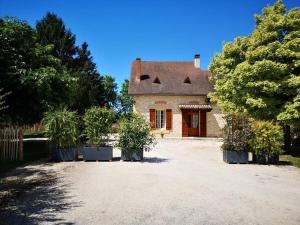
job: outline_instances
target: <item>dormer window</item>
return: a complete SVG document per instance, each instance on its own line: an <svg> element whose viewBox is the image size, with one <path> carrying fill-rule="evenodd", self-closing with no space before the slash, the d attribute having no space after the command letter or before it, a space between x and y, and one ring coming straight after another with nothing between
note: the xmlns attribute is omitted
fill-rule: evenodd
<svg viewBox="0 0 300 225"><path fill-rule="evenodd" d="M140 80L146 80L150 78L150 76L148 75L141 75Z"/></svg>
<svg viewBox="0 0 300 225"><path fill-rule="evenodd" d="M160 84L161 83L158 77L156 77L153 82L153 83L158 84Z"/></svg>
<svg viewBox="0 0 300 225"><path fill-rule="evenodd" d="M191 84L191 81L189 77L186 77L184 81L185 84Z"/></svg>

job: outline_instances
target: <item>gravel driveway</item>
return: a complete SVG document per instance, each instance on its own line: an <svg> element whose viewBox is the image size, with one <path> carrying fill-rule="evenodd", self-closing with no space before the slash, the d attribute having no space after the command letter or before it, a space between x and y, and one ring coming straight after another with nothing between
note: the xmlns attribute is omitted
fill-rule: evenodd
<svg viewBox="0 0 300 225"><path fill-rule="evenodd" d="M57 171L59 179L56 185L41 195L40 189L22 198L22 204L23 212L27 217L21 221L25 224L85 224L118 225L122 224L139 225L154 225L163 224L178 225L201 224L273 224L300 224L300 169L289 166L241 165L231 165L223 163L220 148L220 142L216 140L187 140L165 139L160 140L154 151L145 154L146 158L144 162L124 162L120 161L106 162L73 162L54 164L48 167ZM114 155L119 156L120 152L116 150ZM40 204L41 199L45 200Z"/></svg>

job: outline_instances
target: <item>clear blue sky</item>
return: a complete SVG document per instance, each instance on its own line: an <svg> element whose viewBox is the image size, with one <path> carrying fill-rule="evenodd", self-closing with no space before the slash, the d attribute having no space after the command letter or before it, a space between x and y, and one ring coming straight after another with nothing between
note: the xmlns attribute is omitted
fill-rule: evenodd
<svg viewBox="0 0 300 225"><path fill-rule="evenodd" d="M201 68L206 69L211 59L216 52L220 52L224 41L231 41L237 36L249 35L254 26L253 14L261 12L262 8L268 4L273 4L276 0L167 0L126 0L80 0L0 0L0 16L10 15L28 21L32 26L48 12L53 12L60 16L75 35L77 39L77 44L87 41L100 73L113 75L119 84L125 79L129 77L131 61L140 56L142 60L187 61L192 60L195 53L201 53ZM288 9L300 5L298 0L283 0Z"/></svg>

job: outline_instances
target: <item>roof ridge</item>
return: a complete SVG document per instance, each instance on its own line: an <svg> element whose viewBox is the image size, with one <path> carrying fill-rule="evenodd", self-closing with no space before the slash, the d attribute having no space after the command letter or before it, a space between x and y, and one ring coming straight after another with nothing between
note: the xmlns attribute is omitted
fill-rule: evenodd
<svg viewBox="0 0 300 225"><path fill-rule="evenodd" d="M165 60L160 61L146 60L141 60L141 62L154 62L169 63L192 63L195 61L166 61L168 60L164 61Z"/></svg>

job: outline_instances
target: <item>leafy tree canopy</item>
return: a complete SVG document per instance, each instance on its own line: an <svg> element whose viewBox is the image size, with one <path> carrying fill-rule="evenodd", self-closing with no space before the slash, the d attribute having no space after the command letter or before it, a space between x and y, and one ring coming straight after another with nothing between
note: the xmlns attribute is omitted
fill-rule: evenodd
<svg viewBox="0 0 300 225"><path fill-rule="evenodd" d="M300 120L300 8L294 8L288 11L282 1L278 0L273 6L268 6L264 8L261 15L256 15L255 18L256 25L254 30L248 37L238 37L231 43L225 43L223 47L222 53L215 55L209 67L213 75L212 80L215 88L215 92L211 94L212 100L216 101L226 112L246 112L255 118L260 119L275 119L283 121L287 123L293 123Z"/></svg>
<svg viewBox="0 0 300 225"><path fill-rule="evenodd" d="M41 119L44 111L62 104L67 104L69 99L69 89L73 85L74 80L61 64L59 59L51 55L52 45L43 46L36 42L37 36L35 30L29 26L26 22L10 17L0 18L0 82L4 92L12 92L6 97L6 102L9 107L4 113L8 115L12 121L20 123L32 123Z"/></svg>
<svg viewBox="0 0 300 225"><path fill-rule="evenodd" d="M129 80L125 79L123 84L122 85L120 92L119 96L118 94L119 110L119 114L121 115L125 115L131 112L132 112L133 102L133 98L130 96L128 94Z"/></svg>
<svg viewBox="0 0 300 225"><path fill-rule="evenodd" d="M73 94L74 94L73 103L69 105L73 110L77 110L82 116L86 109L92 106L103 106L105 102L105 97L103 77L98 72L90 51L89 51L87 42L85 42L80 46L75 46L76 38L69 29L67 29L62 19L52 13L48 13L45 17L37 23L36 27L38 35L38 39L41 44L50 44L54 46L53 51L54 49L53 55L61 59L63 65L66 66L74 78L77 79Z"/></svg>
<svg viewBox="0 0 300 225"><path fill-rule="evenodd" d="M114 77L110 76L111 75L106 75L103 80L104 90L104 103L106 107L111 108L115 107L117 102L117 84Z"/></svg>
<svg viewBox="0 0 300 225"><path fill-rule="evenodd" d="M14 123L28 124L39 122L46 111L53 110L64 106L76 111L81 115L89 108L93 106L106 106L112 108L116 106L117 96L117 85L114 78L110 76L101 76L97 69L87 43L85 42L80 46L75 46L76 40L75 35L66 27L62 19L52 13L46 13L48 14L37 23L36 28L32 28L27 22L18 19L14 17L6 17L0 18L0 82L3 89L3 93L12 93L5 98L5 103L10 107L1 112Z"/></svg>

